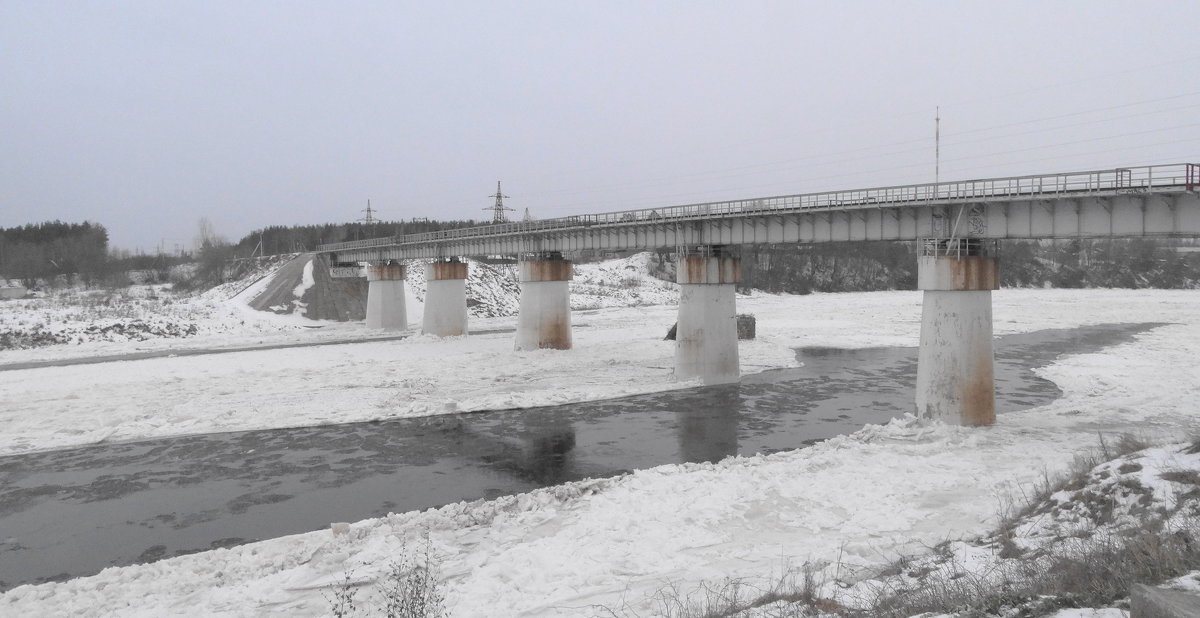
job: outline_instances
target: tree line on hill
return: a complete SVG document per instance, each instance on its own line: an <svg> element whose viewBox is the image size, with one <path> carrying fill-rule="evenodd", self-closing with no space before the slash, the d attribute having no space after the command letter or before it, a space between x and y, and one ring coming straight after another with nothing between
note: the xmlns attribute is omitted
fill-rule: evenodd
<svg viewBox="0 0 1200 618"><path fill-rule="evenodd" d="M414 221L286 226L273 226L247 234L232 244L216 233L208 220L203 218L199 220L194 249L176 254L133 254L126 250L108 248L108 232L102 225L90 222L72 223L53 221L0 229L0 277L20 281L28 287L65 278L76 278L86 286L101 284L119 287L127 281L126 273L133 271L149 273L149 281L166 282L173 268L186 263L195 263L187 278L173 279L181 287L202 287L220 283L231 260L256 256L301 252L315 249L319 244L403 234L419 233L479 225L476 221Z"/></svg>
<svg viewBox="0 0 1200 618"><path fill-rule="evenodd" d="M86 221L82 223L67 223L54 221L9 228L0 228L0 274L6 278L19 280L31 288L39 280L46 280L65 275L77 275L90 285L104 274L108 250L108 232L102 225Z"/></svg>
<svg viewBox="0 0 1200 618"><path fill-rule="evenodd" d="M316 225L272 226L250 232L234 243L230 243L214 233L206 219L201 219L195 259L196 267L190 278L176 282L177 287L203 287L219 284L231 273L230 262L258 256L298 253L315 250L319 245L356 240L435 231L481 225L471 220L432 221L425 219L394 222L322 224Z"/></svg>
<svg viewBox="0 0 1200 618"><path fill-rule="evenodd" d="M313 251L320 245L356 240L435 231L482 225L472 220L459 220L441 221L422 219L403 221L365 223L361 222L282 226L272 226L252 231L233 243L215 233L207 218L199 220L199 232L195 242L196 249L193 258L195 266L188 278L172 280L179 289L215 286L237 271L236 262L256 257Z"/></svg>
<svg viewBox="0 0 1200 618"><path fill-rule="evenodd" d="M333 224L281 226L272 226L259 230L255 230L244 236L233 245L235 257L249 257L253 255L289 253L295 253L315 250L319 245L349 241L438 231L483 225L483 223L472 220L456 220L442 221L423 219L416 219L408 221L379 222L370 224L360 222Z"/></svg>

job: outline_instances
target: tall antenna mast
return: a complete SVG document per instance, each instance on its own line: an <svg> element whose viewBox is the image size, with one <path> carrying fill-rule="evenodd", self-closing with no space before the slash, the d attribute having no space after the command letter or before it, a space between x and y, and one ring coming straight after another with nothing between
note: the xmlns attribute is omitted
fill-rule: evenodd
<svg viewBox="0 0 1200 618"><path fill-rule="evenodd" d="M515 210L504 206L503 199L510 197L501 193L501 182L497 180L497 189L496 194L489 196L495 198L495 202L494 206L488 208L484 208L485 211L490 210L493 212L493 224L504 223L508 221L504 212Z"/></svg>
<svg viewBox="0 0 1200 618"><path fill-rule="evenodd" d="M935 184L939 183L940 177L940 106L935 106Z"/></svg>

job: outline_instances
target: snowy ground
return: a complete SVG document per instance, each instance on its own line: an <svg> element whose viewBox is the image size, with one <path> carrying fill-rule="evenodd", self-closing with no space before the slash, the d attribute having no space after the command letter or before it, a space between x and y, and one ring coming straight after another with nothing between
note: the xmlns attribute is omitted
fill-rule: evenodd
<svg viewBox="0 0 1200 618"><path fill-rule="evenodd" d="M366 331L360 323L314 322L298 316L251 311L243 304L267 284L263 281L225 291L233 296L224 300L218 291L174 303L197 332L184 341L164 339L114 341L93 337L73 346L52 346L0 352L0 364L177 347L230 347L242 344L316 343L357 337L368 341L303 349L263 350L9 371L0 374L0 455L108 441L184 434L349 422L456 412L516 408L599 399L689 386L672 380L674 343L662 340L676 317L673 305L575 311L575 351L515 352L511 332L442 340L417 334L401 341L369 341L396 333ZM634 304L673 299L672 285L646 277L644 259L638 257L579 267L580 277L590 289L587 303ZM742 345L743 366L748 373L795 364L794 355L783 339L767 336ZM0 305L15 321L42 320L52 329L76 322L69 305L48 301L33 312L28 302ZM470 319L472 331L513 329L516 316ZM410 324L420 324L423 281L417 277L410 286ZM129 315L154 315L154 305L129 308ZM300 282L295 293L302 296L306 283Z"/></svg>
<svg viewBox="0 0 1200 618"><path fill-rule="evenodd" d="M844 589L826 585L825 593L852 607L873 603L882 595L897 599L932 588L950 596L960 591L977 590L976 603L982 591L997 592L1045 585L1061 594L1093 594L1089 586L1113 586L1128 607L1128 584L1116 585L1117 577L1150 568L1166 570L1171 552L1147 538L1153 535L1165 540L1179 534L1194 536L1200 523L1200 441L1142 448L1123 456L1112 453L1096 466L1089 460L1026 505L1014 504L1014 517L1000 533L975 539L948 541L930 552L899 563L904 566L883 576L864 579ZM1115 607L1063 610L1053 614L1058 618L1127 615ZM1194 571L1162 583L1170 588L1200 594L1200 572ZM1055 599L1043 593L1022 601L1027 606L1072 606L1074 599ZM1114 549L1132 543L1138 548L1126 554ZM1122 440L1111 440L1107 447L1112 449ZM1011 603L1024 595L1010 594ZM1062 580L1048 584L1056 576Z"/></svg>
<svg viewBox="0 0 1200 618"><path fill-rule="evenodd" d="M53 289L35 298L0 302L0 365L23 362L55 360L185 348L219 348L340 339L362 336L361 325L332 322L314 322L295 315L277 315L253 310L246 305L267 285L269 279L290 256L267 261L243 278L197 294L171 293L169 285L138 285L116 290Z"/></svg>
<svg viewBox="0 0 1200 618"><path fill-rule="evenodd" d="M574 265L573 278L570 283L570 303L573 310L582 310L617 307L633 307L651 305L673 305L677 303L678 289L676 284L655 278L648 274L653 254L645 252L624 258ZM470 306L470 315L476 318L515 316L519 306L519 288L517 267L512 264L487 264L467 258L469 276L466 282L468 298L473 301ZM419 323L426 289L424 260L407 260L406 265L406 307L412 323Z"/></svg>
<svg viewBox="0 0 1200 618"><path fill-rule="evenodd" d="M310 261L292 292L291 306L274 307L283 316L252 310L246 305L268 286L269 279L294 255L270 257L239 279L198 294L173 294L169 285L138 285L116 290L53 289L34 298L0 302L0 365L185 348L224 348L386 337L395 333L364 331L361 324L303 319L303 295L314 283ZM674 304L678 299L677 285L648 276L649 252L625 258L575 266L571 300L573 310ZM495 317L515 317L518 308L519 290L515 265L488 265L471 259L467 285L472 317L471 325L474 330L511 327L516 320L490 320ZM423 261L409 261L406 285L407 311L411 326L420 326L425 288Z"/></svg>
<svg viewBox="0 0 1200 618"><path fill-rule="evenodd" d="M0 596L0 615L323 615L329 611L321 591L352 570L357 582L371 583L385 571L389 559L427 534L441 565L447 602L456 616L595 616L597 606L628 607L646 616L653 591L673 582L683 588L728 577L771 578L787 564L828 563L831 569L854 571L950 538L982 533L992 526L998 499L1069 463L1076 451L1094 445L1098 435L1134 431L1156 438L1200 431L1194 406L1200 387L1193 351L1200 348L1200 293L1189 291L1115 291L1003 290L993 294L996 334L1114 322L1167 322L1130 343L1095 354L1067 357L1040 372L1063 388L1065 397L1048 406L1003 416L990 430L923 425L907 418L798 451L731 459L716 464L664 466L609 480L574 483L528 494L354 523L344 536L321 531L119 569L63 583L20 587ZM545 404L680 387L670 379L673 346L661 338L674 319L674 307L657 306L576 312L575 350L514 352L507 333L441 341L426 338L291 350L248 352L0 373L0 452L9 453L118 439ZM759 340L740 345L745 373L795 363L790 347L915 345L919 331L920 293L882 293L738 297L738 310L758 315ZM472 320L472 327L512 325L514 317Z"/></svg>

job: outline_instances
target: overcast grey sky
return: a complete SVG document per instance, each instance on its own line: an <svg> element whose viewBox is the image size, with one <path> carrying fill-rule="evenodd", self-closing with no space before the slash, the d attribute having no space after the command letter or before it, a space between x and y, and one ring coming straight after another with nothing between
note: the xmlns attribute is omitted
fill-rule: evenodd
<svg viewBox="0 0 1200 618"><path fill-rule="evenodd" d="M266 225L354 221L369 200L383 218L483 218L499 179L512 206L540 218L732 198L932 181L934 106L942 106L942 180L1200 160L1200 2L459 2L55 2L0 0L0 227L54 219L101 222L110 230L111 246L151 251L161 242L190 244L202 216L231 241Z"/></svg>

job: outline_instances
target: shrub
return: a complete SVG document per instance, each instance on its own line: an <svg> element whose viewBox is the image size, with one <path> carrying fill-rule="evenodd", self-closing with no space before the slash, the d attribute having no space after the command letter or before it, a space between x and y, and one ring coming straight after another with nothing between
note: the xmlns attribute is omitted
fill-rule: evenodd
<svg viewBox="0 0 1200 618"><path fill-rule="evenodd" d="M431 560L429 542L427 538L419 556L404 551L399 562L391 562L386 582L381 592L384 598L384 615L388 618L443 618L446 614L443 595L439 589L439 576L435 563Z"/></svg>
<svg viewBox="0 0 1200 618"><path fill-rule="evenodd" d="M365 616L383 615L387 618L445 618L447 614L440 586L440 577L436 562L432 557L429 540L427 539L419 552L412 552L402 546L399 560L390 562L384 579L377 588L383 607L364 608L355 603L359 583L353 582L351 570L347 572L344 579L325 598L329 604L331 613L337 618L348 618L359 615L360 608L366 610Z"/></svg>
<svg viewBox="0 0 1200 618"><path fill-rule="evenodd" d="M331 594L322 594L330 606L331 614L337 618L346 618L355 614L357 608L354 602L358 589L352 579L353 571L347 571L342 582L332 589Z"/></svg>

